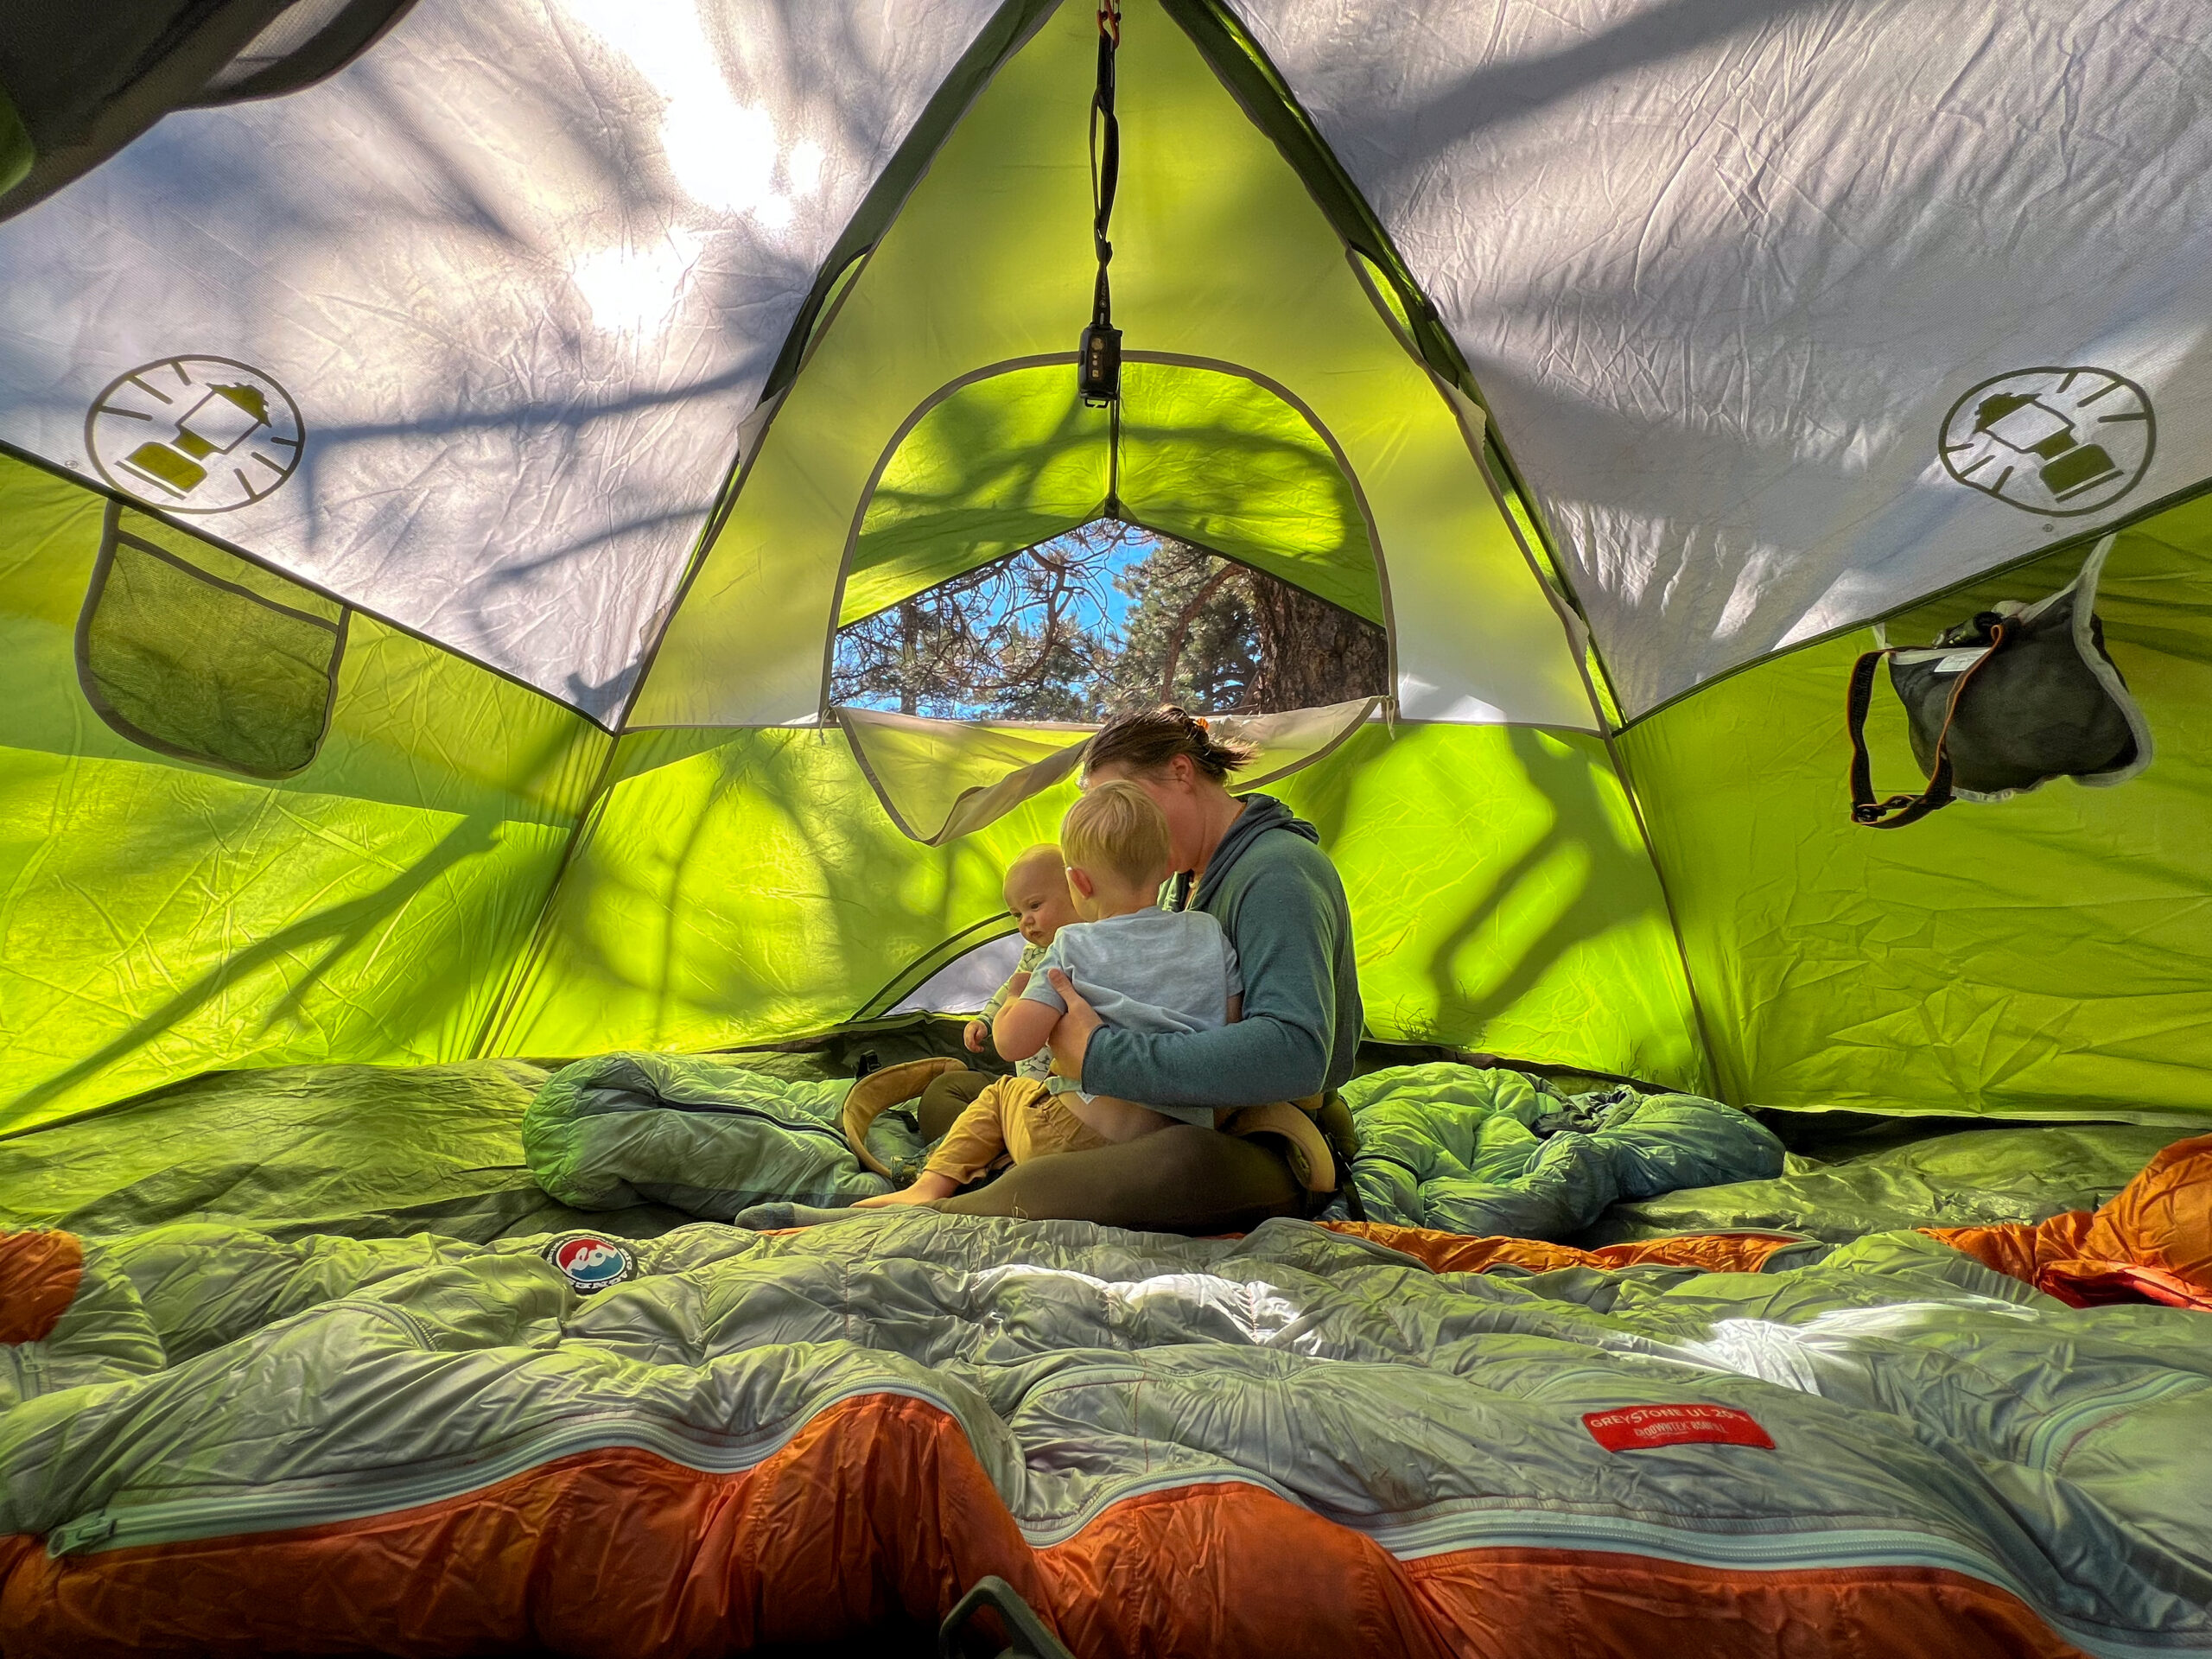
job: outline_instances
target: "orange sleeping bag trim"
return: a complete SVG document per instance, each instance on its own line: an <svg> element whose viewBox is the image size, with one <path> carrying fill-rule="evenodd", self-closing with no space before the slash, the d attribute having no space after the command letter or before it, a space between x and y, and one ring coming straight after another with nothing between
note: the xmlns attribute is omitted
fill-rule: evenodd
<svg viewBox="0 0 2212 1659"><path fill-rule="evenodd" d="M2161 1152L2112 1200L2097 1211L2069 1211L2041 1223L1920 1230L2075 1307L2141 1300L2212 1312L2212 1135L2177 1142Z"/></svg>
<svg viewBox="0 0 2212 1659"><path fill-rule="evenodd" d="M1067 1541L1033 1548L1008 1516L957 1421L925 1402L874 1395L823 1412L774 1457L738 1476L709 1476L629 1448L579 1454L448 1503L325 1527L53 1559L26 1540L0 1540L0 1635L10 1659L219 1658L323 1649L337 1630L362 1649L410 1656L454 1656L525 1645L618 1659L675 1659L857 1635L901 1619L933 1621L983 1573L1000 1574L1051 1620L1071 1650L1097 1659L1173 1655L1316 1659L1383 1653L1414 1659L1584 1659L1592 1653L1657 1653L1691 1639L1700 1659L1770 1659L1798 1633L1819 1632L1823 1659L1885 1659L1904 1651L2024 1659L2080 1659L2079 1652L2005 1591L1954 1572L1896 1566L1734 1572L1611 1551L1468 1548L1401 1561L1368 1538L1252 1484L1212 1482L1170 1488L1115 1503Z"/></svg>

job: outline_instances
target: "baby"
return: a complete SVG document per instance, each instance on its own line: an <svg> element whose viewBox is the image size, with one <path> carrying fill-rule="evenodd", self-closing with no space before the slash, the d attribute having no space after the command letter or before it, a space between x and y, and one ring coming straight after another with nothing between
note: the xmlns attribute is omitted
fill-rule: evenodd
<svg viewBox="0 0 2212 1659"><path fill-rule="evenodd" d="M1060 927L1077 920L1059 847L1047 843L1030 847L1008 866L1002 890L1007 909L1015 916L1025 945L1015 969L984 1005L981 1016L969 1022L963 1034L966 1047L978 1053L991 1041L993 1020L1009 1001L1021 995ZM929 1083L918 1104L918 1121L925 1139L938 1139L995 1079L992 1074L962 1069L947 1071ZM1016 1065L1016 1076L1042 1083L1051 1070L1050 1052L1041 1052Z"/></svg>
<svg viewBox="0 0 2212 1659"><path fill-rule="evenodd" d="M1007 1154L1015 1162L1125 1141L1184 1122L1213 1125L1213 1108L1154 1108L1104 1096L1086 1096L1065 1077L1034 1075L1066 1003L1048 982L1047 970L1059 967L1108 1025L1143 1031L1182 1033L1219 1027L1240 1014L1241 988L1235 954L1217 920L1204 912L1166 912L1155 907L1159 889L1171 872L1167 826L1156 804L1135 785L1118 781L1096 785L1065 816L1059 853L1066 861L1060 898L1084 918L1064 923L1052 897L1034 892L1037 871L1023 869L1049 849L1032 849L1007 874L1007 897L1030 944L1014 978L993 1000L992 1036L1001 1056L1030 1071L982 1086L906 1190L861 1201L861 1207L928 1204L950 1196Z"/></svg>

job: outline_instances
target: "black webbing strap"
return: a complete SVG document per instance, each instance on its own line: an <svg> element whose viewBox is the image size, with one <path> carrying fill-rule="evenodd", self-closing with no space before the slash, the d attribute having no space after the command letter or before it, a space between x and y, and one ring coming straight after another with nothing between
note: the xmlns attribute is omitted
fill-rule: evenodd
<svg viewBox="0 0 2212 1659"><path fill-rule="evenodd" d="M1111 309L1109 268L1114 251L1108 234L1118 181L1120 148L1118 122L1115 109L1116 56L1121 30L1120 0L1099 0L1096 83L1092 102L1090 136L1094 204L1094 244L1097 264L1093 321L1094 327L1111 327Z"/></svg>
<svg viewBox="0 0 2212 1659"><path fill-rule="evenodd" d="M1965 687L2004 644L2009 631L2001 622L1992 628L1990 640L1978 659L1961 672L1954 683L1934 748L1935 762L1928 787L1918 796L1895 795L1877 801L1871 779L1871 758L1863 734L1875 675L1881 662L1896 652L1896 647L1864 653L1853 664L1847 691L1847 721L1853 752L1850 772L1852 822L1864 827L1888 829L1906 826L1954 802L1954 766L1948 748L1949 734Z"/></svg>

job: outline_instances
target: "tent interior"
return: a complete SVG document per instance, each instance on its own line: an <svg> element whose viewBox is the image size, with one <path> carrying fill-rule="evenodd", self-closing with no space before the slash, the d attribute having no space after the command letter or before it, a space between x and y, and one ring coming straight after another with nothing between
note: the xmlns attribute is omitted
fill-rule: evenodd
<svg viewBox="0 0 2212 1659"><path fill-rule="evenodd" d="M1001 876L1022 849L1055 838L1100 710L1076 718L839 697L850 633L1087 534L1212 561L1222 575L1288 589L1382 654L1380 681L1198 711L1259 746L1238 788L1265 790L1315 828L1343 877L1364 1000L1363 1132L1379 1148L1397 1080L1421 1072L1422 1146L1480 1186L1491 1135L1522 1160L1669 1101L1748 1119L1772 1141L1772 1166L1609 1192L1521 1274L1751 1296L1730 1283L1829 1270L1841 1307L1973 1303L1960 1364L2012 1339L1988 1334L1990 1307L2139 1371L2107 1381L2110 1421L2138 1408L2187 1412L2212 1402L2212 1369L2186 1357L2212 1306L2212 1205L2172 1160L2212 1123L2212 429L2196 375L2210 123L2171 113L2202 60L2186 4L2113 0L2100 33L2038 3L1960 8L1958 41L1880 0L1529 8L1125 0L1115 52L1116 397L1079 396L1076 336L1093 314L1102 30L1096 8L1052 0L820 8L748 0L117 8L144 37L94 116L24 88L90 61L13 24L0 29L0 1460L40 1475L0 1522L0 1648L26 1655L322 1643L384 1651L707 1651L934 1622L987 1567L1038 1605L1075 1652L1592 1652L1694 1616L1713 1651L1867 1653L1951 1594L1978 1652L2211 1651L2212 1527L2177 1417L2126 1416L2113 1468L2149 1484L2104 1569L2022 1522L1927 1522L1973 1535L1949 1555L1808 1547L1770 1560L1507 1533L1314 1556L1373 1592L1280 1619L1220 1611L1267 1580L1215 1560L1271 1512L1222 1511L1174 1616L1106 1611L1072 1586L1172 1546L1125 1494L1058 1533L992 1460L1057 1454L946 1404L956 1454L898 1421L881 1446L933 1472L897 1484L856 1452L818 1452L798 1427L743 1471L784 1467L849 1505L811 1510L797 1541L723 1548L732 1583L790 1573L787 1616L700 1611L675 1573L652 1638L514 1581L479 1607L454 1587L497 1555L490 1531L392 1547L416 1564L359 1592L367 1517L505 1503L505 1486L71 1534L61 1522L178 1498L163 1471L221 1484L242 1438L121 1446L193 1367L284 1352L278 1334L410 1275L493 1303L549 1236L596 1230L642 1276L566 1297L578 1338L645 1284L711 1294L728 1220L633 1175L588 1204L524 1154L525 1116L597 1057L653 1056L664 1105L711 1076L759 1089L793 1122L883 1064L959 1055L959 1032L1013 964ZM1854 661L2091 584L2098 650L2156 743L2113 785L1963 798L1893 832L1853 820L1844 711ZM1433 1188L1319 1244L1102 1242L1040 1224L938 1274L1059 1274L1142 1304L1145 1287L1192 1275L1267 1286L1382 1272L1516 1283L1415 1239L1503 1233ZM2008 375L2011 410L2088 409L2058 376L2101 375L2122 436L2022 510L1954 456L1945 421ZM2095 189L2044 238L2066 246L2040 288L2001 221L2038 195L2063 124L2037 102L2008 161L1916 124L1983 118L2038 74L2093 98ZM2055 1228L2110 1218L2160 1182L2174 1221L2125 1249L1928 1243L1924 1229ZM498 1478L588 1481L593 1460L651 1453L703 1480L755 1475L610 1432L546 1443ZM939 1398L912 1379L813 1381L777 1410L808 1423ZM944 1535L904 1577L851 1541L821 1542L861 1512ZM1875 772L1918 791L1908 709L1878 683L1867 726ZM849 1321L919 1294L874 1259L836 1255ZM283 1573L332 1573L333 1600L223 1631ZM1796 1384L1817 1461L1876 1408ZM1342 1519L1291 1473L1201 1475L1300 1515ZM1544 1596L1646 1597L1531 1647ZM1654 1478L1703 1528L1736 1500L1703 1468ZM86 1337L96 1289L145 1325L151 1360ZM1189 1330L1040 1337L1038 1354L1224 1339ZM1473 1560L1503 1637L1420 1563ZM1600 1366L1662 1366L1661 1327L1598 1341ZM109 1428L77 1475L41 1402ZM746 1274L849 1251L766 1233ZM643 1525L640 1503L561 1487L595 1526ZM550 1518L513 1559L567 1563L583 1545ZM1757 1634L1789 1610L1833 1620L1813 1647ZM1459 1329L1440 1312L1393 1374L1427 1367ZM811 1586L808 1538L874 1588ZM158 1615L131 1573L181 1572L187 1589ZM393 1466L437 1464L386 1406ZM1822 1529L1880 1497L1791 1499ZM1799 1316L1749 1300L1712 1314L1777 1330ZM1753 1363L1726 1409L1789 1391ZM1009 1518L1005 1537L938 1514L962 1503ZM1859 1573L1888 1611L1821 1599ZM186 1316L177 1286L249 1312ZM235 1484L272 1492L291 1477L237 1463Z"/></svg>

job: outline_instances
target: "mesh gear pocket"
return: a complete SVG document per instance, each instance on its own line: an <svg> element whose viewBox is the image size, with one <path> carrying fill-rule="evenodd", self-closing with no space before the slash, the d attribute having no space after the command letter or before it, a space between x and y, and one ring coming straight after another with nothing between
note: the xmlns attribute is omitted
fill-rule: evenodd
<svg viewBox="0 0 2212 1659"><path fill-rule="evenodd" d="M313 762L327 729L349 616L345 606L156 520L143 518L111 504L102 550L77 629L79 683L94 710L118 734L156 753L264 779L291 776Z"/></svg>

